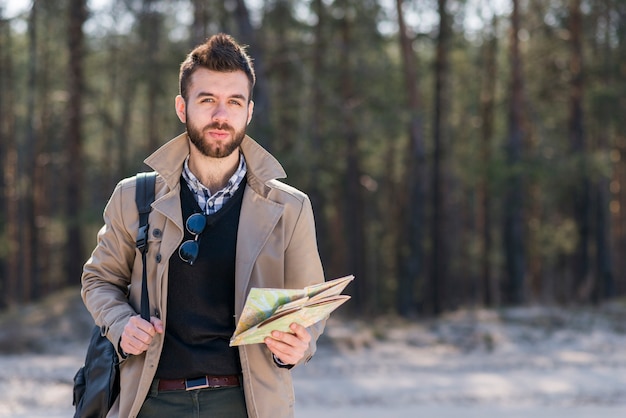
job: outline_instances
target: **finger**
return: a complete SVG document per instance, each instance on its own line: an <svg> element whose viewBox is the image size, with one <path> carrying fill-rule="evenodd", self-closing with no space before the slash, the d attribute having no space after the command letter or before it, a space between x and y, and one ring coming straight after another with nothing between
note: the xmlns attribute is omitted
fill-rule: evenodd
<svg viewBox="0 0 626 418"><path fill-rule="evenodd" d="M268 337L265 342L269 350L279 359L286 364L295 364L299 361L299 356L293 354L293 350L290 346L278 341Z"/></svg>
<svg viewBox="0 0 626 418"><path fill-rule="evenodd" d="M139 354L147 350L151 342L151 338L146 336L148 335L142 332L141 331L140 338L130 332L124 331L121 338L120 345L124 352L131 354Z"/></svg>
<svg viewBox="0 0 626 418"><path fill-rule="evenodd" d="M128 352L125 348L124 351L128 354L132 354L136 355L140 354L144 352L148 349L148 345L144 344L137 340L130 340L128 344L129 351Z"/></svg>
<svg viewBox="0 0 626 418"><path fill-rule="evenodd" d="M297 323L291 323L290 328L295 334L298 338L298 339L302 341L307 345L309 344L311 340L311 336L309 332L306 328L301 325Z"/></svg>
<svg viewBox="0 0 626 418"><path fill-rule="evenodd" d="M284 332L278 331L273 331L270 336L276 340L281 341L291 346L300 347L306 349L310 343L311 337L307 329L298 324L294 323L290 327L293 333Z"/></svg>
<svg viewBox="0 0 626 418"><path fill-rule="evenodd" d="M291 334L278 331L273 331L267 343L268 347L273 348L276 350L275 354L280 354L284 355L286 354L292 356L294 352L302 352L305 350L304 345L296 336Z"/></svg>
<svg viewBox="0 0 626 418"><path fill-rule="evenodd" d="M128 354L139 354L146 351L151 342L156 331L152 324L144 320L138 315L137 316L131 317L123 330L120 343L121 348Z"/></svg>
<svg viewBox="0 0 626 418"><path fill-rule="evenodd" d="M162 334L164 332L164 328L163 323L161 319L155 317L151 317L151 323L154 328L156 333Z"/></svg>
<svg viewBox="0 0 626 418"><path fill-rule="evenodd" d="M129 322L135 329L149 335L151 337L156 333L155 329L151 322L149 322L143 319L138 315L131 318Z"/></svg>
<svg viewBox="0 0 626 418"><path fill-rule="evenodd" d="M126 334L124 332L121 337L120 344L120 346L124 353L129 354L134 354L132 355L139 354L139 352L136 343L131 340L133 339Z"/></svg>
<svg viewBox="0 0 626 418"><path fill-rule="evenodd" d="M146 331L145 330L131 325L124 330L124 334L127 336L129 341L135 340L140 343L146 344L150 344L153 338L154 333L154 329Z"/></svg>
<svg viewBox="0 0 626 418"><path fill-rule="evenodd" d="M277 331L273 331L272 337L268 337L265 342L269 349L279 358L284 362L290 364L295 364L303 358L308 348L308 343L306 343L295 335L290 334Z"/></svg>
<svg viewBox="0 0 626 418"><path fill-rule="evenodd" d="M135 334L131 334L132 338L138 342L139 343L148 345L152 342L152 338L154 334L149 334L145 332L142 330L138 330Z"/></svg>

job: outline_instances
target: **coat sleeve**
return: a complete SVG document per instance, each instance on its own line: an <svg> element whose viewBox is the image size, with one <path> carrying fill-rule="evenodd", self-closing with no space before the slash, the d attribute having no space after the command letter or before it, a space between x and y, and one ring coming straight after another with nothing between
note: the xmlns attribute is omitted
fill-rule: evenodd
<svg viewBox="0 0 626 418"><path fill-rule="evenodd" d="M82 285L81 294L86 307L93 317L96 324L104 329L108 338L116 348L126 323L130 317L137 314L127 301L128 290L131 280L131 272L136 252L135 243L135 236L128 231L135 230L139 222L134 200L134 183L126 180L118 184L104 210L104 224L97 234L97 245L84 266L81 281Z"/></svg>
<svg viewBox="0 0 626 418"><path fill-rule="evenodd" d="M292 235L288 241L285 256L285 283L287 288L302 288L309 285L320 283L324 281L324 273L318 250L314 217L311 203L308 197L304 196L301 207ZM316 341L323 331L326 320L322 320L308 328L312 337L308 353L306 353L301 363L306 362L312 357L316 350Z"/></svg>

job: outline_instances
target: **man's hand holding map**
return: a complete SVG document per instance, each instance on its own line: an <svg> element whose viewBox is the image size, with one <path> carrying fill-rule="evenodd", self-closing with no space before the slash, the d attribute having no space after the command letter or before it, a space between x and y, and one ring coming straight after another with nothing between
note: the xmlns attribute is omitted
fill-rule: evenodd
<svg viewBox="0 0 626 418"><path fill-rule="evenodd" d="M349 283L353 280L354 276L350 275L300 289L286 289L252 288L248 296L240 319L230 342L230 346L261 343L274 330L289 332L289 325L295 322L307 327L329 316L331 312L347 301L351 296L340 294Z"/></svg>

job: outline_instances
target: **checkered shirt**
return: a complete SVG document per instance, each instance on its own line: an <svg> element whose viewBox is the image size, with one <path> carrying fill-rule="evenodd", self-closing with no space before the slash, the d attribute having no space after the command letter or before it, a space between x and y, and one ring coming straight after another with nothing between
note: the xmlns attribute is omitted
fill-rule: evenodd
<svg viewBox="0 0 626 418"><path fill-rule="evenodd" d="M211 195L210 190L204 186L190 170L188 165L189 157L184 161L183 176L190 189L194 194L198 204L203 210L206 215L211 215L220 210L230 197L232 197L238 189L247 172L247 167L244 156L240 152L240 161L238 169L228 181L227 185L222 189Z"/></svg>

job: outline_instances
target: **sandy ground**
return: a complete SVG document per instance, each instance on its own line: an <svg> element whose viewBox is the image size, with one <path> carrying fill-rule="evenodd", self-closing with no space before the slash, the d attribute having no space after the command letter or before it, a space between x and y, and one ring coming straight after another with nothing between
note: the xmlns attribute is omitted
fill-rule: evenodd
<svg viewBox="0 0 626 418"><path fill-rule="evenodd" d="M373 330L347 324L330 324L327 331L333 344L322 346L311 367L295 370L296 391L300 407L298 416L305 418L322 416L326 418L345 417L490 417L592 417L605 418L626 417L626 340L623 330L626 324L622 315L610 310L599 312L574 312L540 309L522 309L500 314L492 312L459 312L437 321L419 324L379 323Z"/></svg>
<svg viewBox="0 0 626 418"><path fill-rule="evenodd" d="M451 314L437 320L408 322L396 320L381 320L366 325L352 321L330 321L316 356L309 364L294 371L298 418L439 417L443 418L524 417L611 418L626 417L626 306L614 304L597 309L566 310L543 308L530 308L501 311L464 311ZM66 301L60 309L58 300L16 316L3 315L0 322L0 373L0 418L72 417L71 395L72 377L83 360L85 343L68 337L77 329L88 330L88 320L83 320L78 305Z"/></svg>

